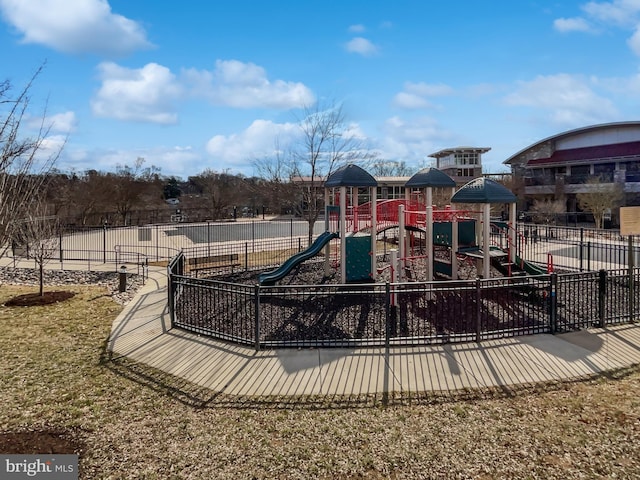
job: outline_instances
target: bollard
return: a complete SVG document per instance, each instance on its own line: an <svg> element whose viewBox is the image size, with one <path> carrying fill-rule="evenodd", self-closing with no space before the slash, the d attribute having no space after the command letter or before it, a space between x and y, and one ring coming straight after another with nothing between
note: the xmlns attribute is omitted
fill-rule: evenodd
<svg viewBox="0 0 640 480"><path fill-rule="evenodd" d="M125 265L122 265L119 270L119 292L122 293L126 291L126 277L127 269Z"/></svg>

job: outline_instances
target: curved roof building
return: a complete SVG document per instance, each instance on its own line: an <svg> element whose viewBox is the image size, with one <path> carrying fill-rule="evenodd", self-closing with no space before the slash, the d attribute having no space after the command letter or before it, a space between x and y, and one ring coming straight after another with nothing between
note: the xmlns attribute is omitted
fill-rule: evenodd
<svg viewBox="0 0 640 480"><path fill-rule="evenodd" d="M527 209L535 199L550 198L563 198L567 200L567 211L576 211L577 207L575 197L576 193L585 193L595 186L586 184L589 178L598 178L601 184L618 184L623 188L626 195L626 204L635 204L636 193L640 193L640 121L629 121L594 125L567 131L541 140L525 148L508 158L504 163L511 166L514 182L513 190L519 197L521 209Z"/></svg>

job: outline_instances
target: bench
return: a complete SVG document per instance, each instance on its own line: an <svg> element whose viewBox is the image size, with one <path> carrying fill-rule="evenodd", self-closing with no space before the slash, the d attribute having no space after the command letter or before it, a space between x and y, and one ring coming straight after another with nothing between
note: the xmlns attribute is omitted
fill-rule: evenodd
<svg viewBox="0 0 640 480"><path fill-rule="evenodd" d="M187 261L189 271L195 272L197 279L198 272L207 270L230 269L232 273L236 267L240 267L239 256L236 252L233 254L215 255L211 256L189 258Z"/></svg>

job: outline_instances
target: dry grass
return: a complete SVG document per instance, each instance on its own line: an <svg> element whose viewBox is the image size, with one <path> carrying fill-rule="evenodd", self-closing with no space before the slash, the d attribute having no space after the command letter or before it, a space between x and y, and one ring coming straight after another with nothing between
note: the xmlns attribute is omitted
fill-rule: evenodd
<svg viewBox="0 0 640 480"><path fill-rule="evenodd" d="M108 359L103 350L111 323L120 310L101 287L76 287L76 297L60 304L25 308L0 308L0 433L34 430L66 432L81 446L81 478L145 479L358 478L508 478L640 478L640 368L582 382L529 387L507 391L463 392L456 396L403 398L383 408L377 398L278 398L260 399L223 397L129 361ZM4 285L0 294L0 304L28 289Z"/></svg>

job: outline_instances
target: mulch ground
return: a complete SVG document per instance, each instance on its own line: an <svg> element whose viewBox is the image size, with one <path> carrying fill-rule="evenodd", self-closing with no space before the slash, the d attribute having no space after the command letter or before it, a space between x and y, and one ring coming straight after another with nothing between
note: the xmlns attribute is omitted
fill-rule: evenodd
<svg viewBox="0 0 640 480"><path fill-rule="evenodd" d="M75 296L75 292L65 291L45 291L42 296L36 292L21 295L14 297L7 301L4 305L10 307L24 307L48 305L65 301Z"/></svg>
<svg viewBox="0 0 640 480"><path fill-rule="evenodd" d="M69 432L49 431L26 431L22 432L10 432L0 433L0 454L79 454L82 449L82 445L78 442L74 440Z"/></svg>

